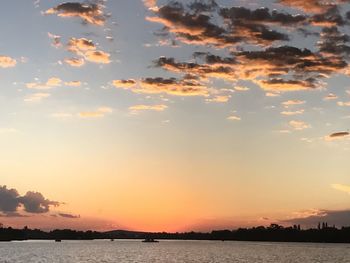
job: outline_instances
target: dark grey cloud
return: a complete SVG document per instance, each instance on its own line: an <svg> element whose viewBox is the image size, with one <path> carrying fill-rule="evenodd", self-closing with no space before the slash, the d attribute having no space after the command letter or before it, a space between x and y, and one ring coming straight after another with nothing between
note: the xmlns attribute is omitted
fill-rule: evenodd
<svg viewBox="0 0 350 263"><path fill-rule="evenodd" d="M229 8L220 8L219 15L224 19L229 31L235 36L244 35L243 40L247 43L252 43L269 45L275 41L288 41L289 37L286 33L282 33L274 29L272 29L270 25L288 27L300 25L307 22L308 17L304 15L293 15L273 10L271 11L267 8L261 8L253 10L243 7L233 7Z"/></svg>
<svg viewBox="0 0 350 263"><path fill-rule="evenodd" d="M13 189L7 189L7 187L5 186L0 186L0 211L6 213L12 212L16 212L18 207L20 206L19 197L17 190Z"/></svg>
<svg viewBox="0 0 350 263"><path fill-rule="evenodd" d="M103 11L103 1L95 1L95 3L91 3L87 2L86 3L74 2L66 2L58 5L50 9L45 12L47 14L56 14L61 17L79 17L85 22L83 23L88 23L100 26L104 25L106 18L106 16Z"/></svg>
<svg viewBox="0 0 350 263"><path fill-rule="evenodd" d="M6 216L14 217L23 216L18 211L20 207L23 207L24 211L35 214L40 213L44 213L49 212L51 206L59 206L60 204L59 202L50 200L45 198L41 193L37 192L33 192L29 191L24 196L20 196L16 189L9 189L5 186L0 186L0 211Z"/></svg>
<svg viewBox="0 0 350 263"><path fill-rule="evenodd" d="M350 134L349 132L337 132L336 133L332 133L332 134L328 136L331 138L339 138L349 136Z"/></svg>
<svg viewBox="0 0 350 263"><path fill-rule="evenodd" d="M334 7L328 9L325 13L316 14L310 19L310 23L314 25L318 25L327 27L330 26L343 26L345 25L347 21L343 17L340 12L338 6L332 6Z"/></svg>
<svg viewBox="0 0 350 263"><path fill-rule="evenodd" d="M234 45L242 41L242 37L236 36L232 36L232 34L220 25L216 24L211 14L203 11L212 10L214 3L213 1L205 2L206 1L194 2L186 7L181 3L177 1L170 1L169 3L161 7L155 12L155 16L146 17L148 21L161 23L165 27L164 30L174 34L179 41L190 44L202 45L225 46Z"/></svg>
<svg viewBox="0 0 350 263"><path fill-rule="evenodd" d="M325 27L327 28L323 28L320 39L319 44L318 44L320 52L326 55L346 56L350 55L350 46L346 45L346 43L350 42L350 38L347 34L341 33L337 27Z"/></svg>
<svg viewBox="0 0 350 263"><path fill-rule="evenodd" d="M348 74L348 67L350 51L350 37L343 32L350 21L350 13L346 13L343 4L350 3L350 0L336 0L332 1L314 0L307 1L301 0L275 0L281 4L303 10L301 14L293 14L286 11L272 10L265 7L254 9L233 6L229 7L219 6L214 0L194 1L184 4L179 1L171 1L157 9L153 10L153 16L146 18L151 21L160 23L164 26L161 37L174 37L178 41L195 46L200 45L212 48L213 52L202 51L194 53L193 57L187 61L180 61L172 57L161 57L154 61L154 65L168 71L193 79L205 86L209 77L233 81L248 80L258 84L262 89L284 91L314 89L324 86L324 79L336 74ZM301 34L306 37L311 36L317 38L314 46L309 49L291 45L291 41L295 34Z"/></svg>
<svg viewBox="0 0 350 263"><path fill-rule="evenodd" d="M24 196L20 197L19 196L19 201L23 206L25 211L31 213L44 213L49 212L50 206L56 206L56 207L60 205L60 203L56 201L52 201L48 199L45 199L45 198L41 193L28 191Z"/></svg>

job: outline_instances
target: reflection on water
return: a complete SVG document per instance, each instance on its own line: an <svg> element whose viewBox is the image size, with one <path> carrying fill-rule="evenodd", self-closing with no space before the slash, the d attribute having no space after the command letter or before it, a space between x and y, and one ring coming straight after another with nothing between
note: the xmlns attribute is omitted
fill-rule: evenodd
<svg viewBox="0 0 350 263"><path fill-rule="evenodd" d="M67 262L78 263L90 263L99 262L110 263L114 262L123 263L134 263L138 262L153 263L161 262L168 263L177 262L195 263L238 262L236 263L261 262L269 262L286 263L297 262L304 263L313 262L317 263L328 262L337 263L350 262L350 244L316 244L294 243L273 243L198 241L162 241L158 243L144 243L135 240L131 241L119 240L113 242L107 241L65 241L59 243L44 241L13 242L9 243L0 243L0 263L28 263L32 262L39 263L63 263Z"/></svg>

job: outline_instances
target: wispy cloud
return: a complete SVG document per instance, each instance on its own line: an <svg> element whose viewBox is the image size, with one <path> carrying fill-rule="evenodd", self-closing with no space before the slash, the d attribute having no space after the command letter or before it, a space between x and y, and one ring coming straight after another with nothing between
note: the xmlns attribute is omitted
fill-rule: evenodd
<svg viewBox="0 0 350 263"><path fill-rule="evenodd" d="M108 114L111 114L113 111L113 109L109 107L101 107L93 111L84 111L79 113L78 116L82 118L88 118L86 119L93 118L100 118L104 117Z"/></svg>
<svg viewBox="0 0 350 263"><path fill-rule="evenodd" d="M331 187L336 190L348 193L349 195L350 193L350 186L341 184L332 184Z"/></svg>
<svg viewBox="0 0 350 263"><path fill-rule="evenodd" d="M295 130L302 130L310 128L310 125L302 121L299 121L293 120L289 122L289 124L291 127L292 128Z"/></svg>
<svg viewBox="0 0 350 263"><path fill-rule="evenodd" d="M169 107L167 105L161 104L151 105L147 105L139 104L141 105L136 105L129 107L129 109L132 114L137 114L143 111L155 111L160 112L165 110Z"/></svg>
<svg viewBox="0 0 350 263"><path fill-rule="evenodd" d="M48 93L35 93L33 94L32 94L24 98L24 101L27 102L39 102L46 98L50 97L52 95Z"/></svg>
<svg viewBox="0 0 350 263"><path fill-rule="evenodd" d="M27 83L26 86L29 89L45 90L52 89L52 88L61 86L62 81L61 79L56 77L51 77L53 78L48 79L46 83L34 82Z"/></svg>

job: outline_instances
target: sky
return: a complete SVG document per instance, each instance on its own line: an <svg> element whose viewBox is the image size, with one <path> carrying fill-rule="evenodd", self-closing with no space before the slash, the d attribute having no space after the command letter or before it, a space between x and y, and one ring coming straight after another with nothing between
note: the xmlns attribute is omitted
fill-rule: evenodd
<svg viewBox="0 0 350 263"><path fill-rule="evenodd" d="M298 223L305 227L315 226L320 220L339 226L350 225L350 184L349 173L350 135L350 80L350 0L323 1L319 0L208 0L204 1L130 0L71 1L53 0L7 0L2 2L0 13L1 40L0 45L0 222L6 226L21 227L27 226L45 229L64 228L106 230L119 229L154 231L175 231L229 229L275 223L286 225Z"/></svg>

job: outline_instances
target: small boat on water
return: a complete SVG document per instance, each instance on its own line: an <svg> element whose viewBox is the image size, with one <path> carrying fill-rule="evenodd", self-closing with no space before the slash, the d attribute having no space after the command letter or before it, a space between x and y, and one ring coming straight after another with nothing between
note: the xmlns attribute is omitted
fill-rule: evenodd
<svg viewBox="0 0 350 263"><path fill-rule="evenodd" d="M160 241L155 240L152 238L147 238L145 239L141 242L150 243L157 243Z"/></svg>
<svg viewBox="0 0 350 263"><path fill-rule="evenodd" d="M55 242L62 242L62 240L60 239L56 239Z"/></svg>

